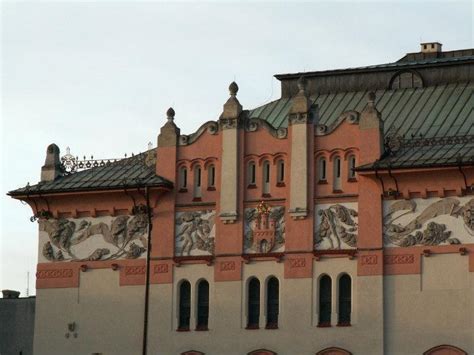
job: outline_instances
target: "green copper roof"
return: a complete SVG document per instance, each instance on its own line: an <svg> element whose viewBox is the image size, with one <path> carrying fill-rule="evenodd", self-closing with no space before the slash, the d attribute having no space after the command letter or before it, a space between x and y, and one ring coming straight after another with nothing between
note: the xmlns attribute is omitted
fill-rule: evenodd
<svg viewBox="0 0 474 355"><path fill-rule="evenodd" d="M143 153L132 158L125 159L111 163L59 177L53 181L39 183L35 185L25 187L9 192L8 195L13 196L31 194L38 194L79 191L104 190L145 187L143 186L156 187L172 187L172 183L156 174L154 165L151 167L147 166L142 158Z"/></svg>
<svg viewBox="0 0 474 355"><path fill-rule="evenodd" d="M411 88L392 90L376 90L376 107L381 112L385 131L395 132L406 137L421 135L425 137L450 136L474 134L474 114L473 107L474 101L473 92L474 84L470 82L419 88ZM368 91L360 91L356 92L343 92L317 95L311 97L311 102L319 106L319 119L318 124L330 125L336 121L341 114L347 111L354 110L361 112L366 105ZM291 98L283 98L249 111L249 117L263 119L276 128L288 126L288 116L291 105Z"/></svg>

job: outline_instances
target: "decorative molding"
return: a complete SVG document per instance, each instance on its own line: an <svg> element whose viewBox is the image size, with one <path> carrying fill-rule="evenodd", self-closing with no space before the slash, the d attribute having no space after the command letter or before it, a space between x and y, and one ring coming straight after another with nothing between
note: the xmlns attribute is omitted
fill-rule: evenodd
<svg viewBox="0 0 474 355"><path fill-rule="evenodd" d="M329 249L341 249L343 245L354 249L357 245L358 221L358 214L356 210L341 204L335 204L320 209L316 208L319 218L316 219L320 222L316 226L314 238L314 249L322 249L323 242L327 241L329 245Z"/></svg>
<svg viewBox="0 0 474 355"><path fill-rule="evenodd" d="M203 132L207 132L212 135L216 135L218 133L218 129L219 127L218 122L214 121L208 121L199 127L197 131L189 135L180 135L179 138L179 145L182 146L189 145L193 143L198 140L199 137L205 133Z"/></svg>
<svg viewBox="0 0 474 355"><path fill-rule="evenodd" d="M236 267L236 265L234 261L222 261L224 262L220 262L219 269L221 271L234 271Z"/></svg>
<svg viewBox="0 0 474 355"><path fill-rule="evenodd" d="M154 266L154 273L157 274L164 273L168 273L169 271L169 265L167 264L158 264Z"/></svg>
<svg viewBox="0 0 474 355"><path fill-rule="evenodd" d="M177 212L176 217L175 255L179 256L204 255L214 255L215 233L215 210L200 210L198 211Z"/></svg>
<svg viewBox="0 0 474 355"><path fill-rule="evenodd" d="M289 125L301 124L305 124L312 123L313 119L313 116L311 112L307 112L303 113L293 113L289 115Z"/></svg>
<svg viewBox="0 0 474 355"><path fill-rule="evenodd" d="M302 220L306 218L308 214L308 212L307 208L295 207L297 208L289 209L288 213L291 216L293 220Z"/></svg>
<svg viewBox="0 0 474 355"><path fill-rule="evenodd" d="M241 124L240 125L241 122L239 118L222 118L222 116L219 120L219 128L222 130L231 129L235 129L240 128Z"/></svg>
<svg viewBox="0 0 474 355"><path fill-rule="evenodd" d="M224 224L232 224L236 222L237 221L238 213L236 212L222 212L224 213L220 213L219 217Z"/></svg>
<svg viewBox="0 0 474 355"><path fill-rule="evenodd" d="M260 118L250 118L245 121L245 125L244 126L246 131L249 132L255 132L261 127L268 131L273 137L279 139L283 139L287 138L287 129L282 127L276 129L272 126L266 121Z"/></svg>
<svg viewBox="0 0 474 355"><path fill-rule="evenodd" d="M378 259L377 255L362 255L361 258L361 265L375 265L378 263Z"/></svg>
<svg viewBox="0 0 474 355"><path fill-rule="evenodd" d="M289 260L289 264L291 268L302 268L306 267L306 259L304 258L290 258Z"/></svg>
<svg viewBox="0 0 474 355"><path fill-rule="evenodd" d="M262 201L258 205L256 208L245 208L245 228L244 249L244 253L261 253L280 252L284 250L285 236L284 206L279 206L271 207Z"/></svg>
<svg viewBox="0 0 474 355"><path fill-rule="evenodd" d="M415 261L415 256L412 254L399 254L397 255L384 255L384 264L390 265L395 264L413 264Z"/></svg>
<svg viewBox="0 0 474 355"><path fill-rule="evenodd" d="M37 279L41 279L62 278L70 278L74 275L73 270L68 268L69 269L48 269L38 270L36 274Z"/></svg>
<svg viewBox="0 0 474 355"><path fill-rule="evenodd" d="M360 116L359 112L353 110L347 111L342 113L332 124L328 126L323 124L317 124L315 127L315 136L322 136L327 135L333 132L338 126L344 122L351 124L358 124Z"/></svg>
<svg viewBox="0 0 474 355"><path fill-rule="evenodd" d="M133 216L123 215L112 218L108 217L88 218L62 218L42 219L38 220L40 236L43 232L49 237L42 247L42 255L46 260L54 262L59 261L87 261L110 260L123 258L128 259L137 259L145 252L148 223L147 215L139 208Z"/></svg>
<svg viewBox="0 0 474 355"><path fill-rule="evenodd" d="M125 275L129 276L134 275L144 275L145 273L145 266L126 266L124 270Z"/></svg>
<svg viewBox="0 0 474 355"><path fill-rule="evenodd" d="M466 237L469 241L474 242L474 224L474 199L470 199L462 206L460 198L443 198L431 203L420 211L418 204L415 199L411 200L386 201L387 206L383 219L384 244L402 247L407 247L416 245L429 246L439 245L444 243L453 244L460 244L466 242ZM460 228L453 238L451 229L460 224L459 219L461 219L463 224L464 233L458 233ZM406 221L410 216L414 217L403 223L397 222L401 219ZM422 204L426 204L426 200L421 200ZM437 223L442 221L447 223Z"/></svg>

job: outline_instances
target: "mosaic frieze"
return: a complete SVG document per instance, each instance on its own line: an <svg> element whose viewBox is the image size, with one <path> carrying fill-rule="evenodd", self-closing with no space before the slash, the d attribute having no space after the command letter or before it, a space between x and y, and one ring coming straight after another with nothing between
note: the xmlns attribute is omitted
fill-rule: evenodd
<svg viewBox="0 0 474 355"><path fill-rule="evenodd" d="M285 223L284 214L285 210L284 206L275 206L271 207L262 202L255 208L245 208L245 227L244 250L245 253L259 253L280 252L284 251L285 235Z"/></svg>
<svg viewBox="0 0 474 355"><path fill-rule="evenodd" d="M387 246L394 246L405 247L417 245L423 245L427 246L453 244L470 243L474 243L474 199L471 197L464 197L456 198L440 198L385 201L383 222L384 244Z"/></svg>
<svg viewBox="0 0 474 355"><path fill-rule="evenodd" d="M357 247L358 221L357 203L346 203L342 204L322 204L316 205L315 212L315 221L314 248L323 250L330 249L348 249Z"/></svg>
<svg viewBox="0 0 474 355"><path fill-rule="evenodd" d="M133 216L125 215L114 217L106 216L102 217L45 219L39 220L40 255L39 262L56 261L90 261L120 259L134 259L144 256L147 243L147 214L138 214Z"/></svg>
<svg viewBox="0 0 474 355"><path fill-rule="evenodd" d="M211 255L214 253L215 235L215 210L202 210L198 211L189 211L176 213L176 222L175 251L175 255L180 256L205 255Z"/></svg>

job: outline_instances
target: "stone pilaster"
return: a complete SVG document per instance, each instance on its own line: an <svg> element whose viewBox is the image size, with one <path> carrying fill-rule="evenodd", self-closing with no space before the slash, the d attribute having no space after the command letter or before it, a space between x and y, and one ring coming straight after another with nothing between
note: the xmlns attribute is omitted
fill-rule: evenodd
<svg viewBox="0 0 474 355"><path fill-rule="evenodd" d="M298 81L299 93L293 98L289 118L289 126L291 141L290 187L290 205L289 212L293 219L303 219L307 217L308 213L308 192L309 154L311 150L309 144L312 139L311 135L313 118L311 117L310 108L311 104L306 89L307 83L305 78L301 77Z"/></svg>
<svg viewBox="0 0 474 355"><path fill-rule="evenodd" d="M220 218L223 223L233 223L237 220L238 214L238 182L239 174L238 163L239 141L238 131L240 120L240 116L242 112L242 107L236 97L238 90L238 85L234 81L229 87L230 97L224 105L222 114L219 120L219 125L222 131L222 157L220 203Z"/></svg>

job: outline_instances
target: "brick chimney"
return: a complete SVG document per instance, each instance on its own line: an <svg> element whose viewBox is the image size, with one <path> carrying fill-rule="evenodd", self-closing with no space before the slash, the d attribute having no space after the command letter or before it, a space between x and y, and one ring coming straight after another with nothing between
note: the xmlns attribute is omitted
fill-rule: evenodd
<svg viewBox="0 0 474 355"><path fill-rule="evenodd" d="M442 44L438 42L427 42L425 43L421 43L420 45L421 49L421 53L438 53L442 52Z"/></svg>

